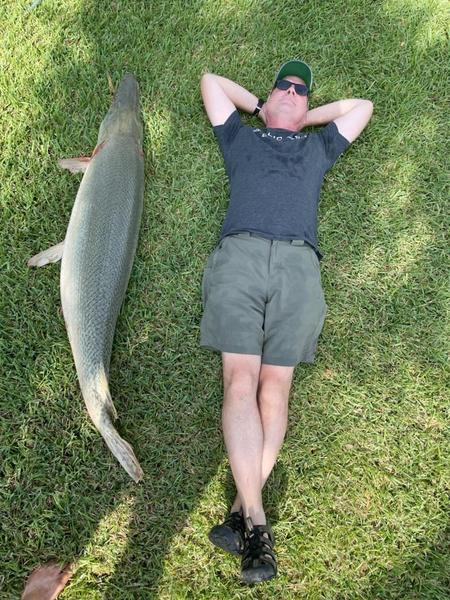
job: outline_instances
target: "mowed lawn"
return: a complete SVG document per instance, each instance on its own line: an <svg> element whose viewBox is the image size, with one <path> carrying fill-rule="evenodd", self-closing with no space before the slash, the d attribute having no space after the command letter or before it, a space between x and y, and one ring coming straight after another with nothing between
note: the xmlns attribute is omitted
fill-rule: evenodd
<svg viewBox="0 0 450 600"><path fill-rule="evenodd" d="M75 575L61 596L62 600L191 599L444 600L450 598L448 369L448 206L449 8L445 0L277 0L116 0L112 2L45 0L30 13L28 0L17 0L0 6L1 257L0 422L0 598L17 599L26 577L35 566L52 558L75 562ZM222 159L200 101L199 78L207 70L235 79L261 97L267 94L279 64L295 56L311 64L317 81L311 106L346 97L368 97L376 107L370 126L329 173L322 191L320 237L323 253L322 278L329 309L315 364L297 368L291 398L288 436L264 495L277 540L280 576L260 588L243 588L239 582L239 561L210 546L206 532L226 514L233 491L220 431L221 389L219 357L198 349L202 268L215 243L227 207L228 187ZM111 368L111 389L120 418L117 428L132 443L146 475L136 486L114 460L88 418L81 396L59 304L59 264L32 271L25 264L31 255L63 239L80 177L58 169L57 158L91 154L99 125L109 105L108 73L116 84L127 70L139 79L145 128L146 186L139 245L114 344Z"/></svg>

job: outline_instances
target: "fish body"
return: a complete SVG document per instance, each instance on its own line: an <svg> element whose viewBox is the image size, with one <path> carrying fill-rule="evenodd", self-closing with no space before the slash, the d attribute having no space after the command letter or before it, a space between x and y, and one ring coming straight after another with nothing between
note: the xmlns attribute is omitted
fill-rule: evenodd
<svg viewBox="0 0 450 600"><path fill-rule="evenodd" d="M143 204L144 182L144 161L142 149L143 128L140 117L138 84L132 75L126 75L120 83L113 102L99 129L97 145L90 160L79 163L85 172L75 200L62 250L61 279L61 294L62 308L82 394L90 417L112 452L129 475L138 482L144 474L130 445L120 437L113 424L117 415L109 389L109 367L116 322L123 301L134 259Z"/></svg>

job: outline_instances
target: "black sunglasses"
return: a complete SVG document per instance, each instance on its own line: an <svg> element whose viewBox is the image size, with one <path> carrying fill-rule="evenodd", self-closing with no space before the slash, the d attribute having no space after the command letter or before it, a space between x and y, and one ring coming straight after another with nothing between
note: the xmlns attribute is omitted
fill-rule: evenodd
<svg viewBox="0 0 450 600"><path fill-rule="evenodd" d="M293 84L296 94L300 96L306 96L309 94L309 90L307 86L303 84L295 83L285 79L280 79L275 82L274 87L275 88L285 91L289 89Z"/></svg>

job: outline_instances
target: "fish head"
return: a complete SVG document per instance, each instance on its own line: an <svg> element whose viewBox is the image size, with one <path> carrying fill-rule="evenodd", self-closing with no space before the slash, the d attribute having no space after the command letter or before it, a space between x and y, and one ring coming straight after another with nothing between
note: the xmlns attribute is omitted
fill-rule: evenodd
<svg viewBox="0 0 450 600"><path fill-rule="evenodd" d="M140 114L139 87L135 77L131 74L126 74L121 81L116 91L114 99L108 112L101 123L98 139L99 144L114 135L132 135L142 146L143 134L143 128Z"/></svg>

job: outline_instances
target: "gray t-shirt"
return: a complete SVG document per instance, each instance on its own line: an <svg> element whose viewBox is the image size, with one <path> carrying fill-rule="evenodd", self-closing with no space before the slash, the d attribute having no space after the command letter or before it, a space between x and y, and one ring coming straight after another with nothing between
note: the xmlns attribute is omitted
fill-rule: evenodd
<svg viewBox="0 0 450 600"><path fill-rule="evenodd" d="M214 128L224 159L231 190L230 203L220 235L221 239L228 235L241 232L252 232L267 238L281 240L302 239L308 242L320 256L317 238L317 215L320 191L325 173L330 169L338 157L351 144L339 132L335 123L331 122L317 133L293 132L285 129L265 128L255 128L242 123L238 113L234 111L223 125Z"/></svg>

